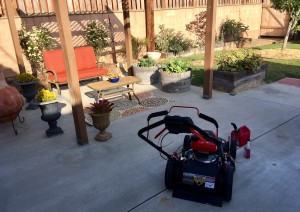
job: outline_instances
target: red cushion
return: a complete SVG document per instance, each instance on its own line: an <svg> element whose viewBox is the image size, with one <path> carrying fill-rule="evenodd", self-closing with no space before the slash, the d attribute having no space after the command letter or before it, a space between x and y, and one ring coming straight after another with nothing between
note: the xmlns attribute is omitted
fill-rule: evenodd
<svg viewBox="0 0 300 212"><path fill-rule="evenodd" d="M89 46L84 46L86 47L78 47L74 49L76 59L77 67L78 70L88 69L97 68L96 64L96 60L94 52L93 47Z"/></svg>
<svg viewBox="0 0 300 212"><path fill-rule="evenodd" d="M64 63L62 52L62 50L60 49L56 49L54 50L45 51L44 50L43 55L45 66L45 68L48 70L52 70L56 72L57 74L65 72Z"/></svg>
<svg viewBox="0 0 300 212"><path fill-rule="evenodd" d="M99 76L99 77L108 73L108 70L103 68L92 68L94 69L90 69L82 70L78 71L78 75L79 79L84 79L91 78ZM59 73L61 74L57 74L58 82L59 83L66 83L67 81L67 77L65 73ZM54 75L50 73L49 74L49 79L50 81L54 81Z"/></svg>

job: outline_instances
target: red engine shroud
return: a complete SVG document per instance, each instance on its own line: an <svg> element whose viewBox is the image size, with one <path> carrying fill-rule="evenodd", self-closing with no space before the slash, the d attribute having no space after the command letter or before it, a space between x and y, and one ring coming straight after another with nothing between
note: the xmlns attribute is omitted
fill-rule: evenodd
<svg viewBox="0 0 300 212"><path fill-rule="evenodd" d="M217 146L213 143L209 141L208 141L201 136L198 132L191 128L190 127L190 131L199 139L196 141L192 141L191 144L191 149L198 151L214 153L217 151Z"/></svg>

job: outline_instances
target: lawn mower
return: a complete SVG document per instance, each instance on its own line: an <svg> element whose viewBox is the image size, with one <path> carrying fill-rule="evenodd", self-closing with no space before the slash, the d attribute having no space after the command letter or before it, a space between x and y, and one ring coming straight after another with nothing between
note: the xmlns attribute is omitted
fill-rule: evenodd
<svg viewBox="0 0 300 212"><path fill-rule="evenodd" d="M230 201L232 196L233 176L235 169L236 144L218 137L218 124L216 120L206 115L199 112L198 108L185 106L172 106L170 109L150 114L147 119L149 125L139 130L138 136L160 152L162 156L164 155L167 162L165 170L165 186L169 189L173 189L173 197L209 204L221 207L223 200ZM204 130L195 125L190 117L186 117L175 115L168 115L174 108L189 109L196 110L198 117L213 124L216 128L215 132L208 130ZM170 154L165 150L163 143L164 138L169 134L181 134L185 134L183 142L177 150ZM155 143L149 139L149 134L151 130L158 132L153 139L161 138L161 142ZM159 117L164 116L162 120L150 124L150 120L155 117ZM163 129L157 130L162 125L164 125Z"/></svg>

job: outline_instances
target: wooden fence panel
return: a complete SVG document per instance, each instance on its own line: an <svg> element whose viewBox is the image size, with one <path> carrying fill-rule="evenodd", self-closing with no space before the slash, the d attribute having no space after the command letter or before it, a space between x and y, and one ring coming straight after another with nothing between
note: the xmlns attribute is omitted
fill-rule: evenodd
<svg viewBox="0 0 300 212"><path fill-rule="evenodd" d="M67 0L68 9L70 13L84 13L103 12L107 11L107 7L113 11L122 11L122 5L121 0ZM14 0L18 10L21 16L32 15L46 14L53 13L52 0ZM154 0L154 9L160 9L164 8L169 9L175 8L198 7L205 7L208 0ZM264 0L218 0L217 2L219 6L226 5L236 5L257 4L261 4ZM145 10L144 0L129 0L129 6L130 10ZM0 17L5 15L5 9L4 0L0 0Z"/></svg>

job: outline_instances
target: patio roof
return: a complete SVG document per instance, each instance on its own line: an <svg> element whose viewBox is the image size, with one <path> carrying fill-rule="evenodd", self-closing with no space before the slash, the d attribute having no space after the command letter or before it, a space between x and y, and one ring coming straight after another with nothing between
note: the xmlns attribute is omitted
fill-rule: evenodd
<svg viewBox="0 0 300 212"><path fill-rule="evenodd" d="M67 4L66 0L53 0L53 6L56 14L63 53L67 75L67 79L70 90L70 94L72 101L72 108L75 125L75 130L77 137L77 143L81 145L89 144L86 129L84 125L84 117L82 103L76 66L73 61L75 57L73 48L71 31L69 22ZM205 40L206 45L205 50L204 79L204 84L203 97L209 100L212 96L213 63L213 57L215 38L215 33L216 11L217 0L207 1L207 24ZM124 27L128 73L133 76L131 68L133 62L132 55L131 35L130 24L129 4L128 0L122 0L122 6L124 22ZM5 0L5 4L11 32L15 49L17 61L19 65L20 72L24 72L25 70L20 46L18 40L17 32L13 14L13 7L10 0ZM146 0L147 9L146 10L146 18L148 18L151 26L147 28L147 35L153 37L150 39L153 43L154 30L153 9L153 0ZM148 23L147 19L145 23Z"/></svg>
<svg viewBox="0 0 300 212"><path fill-rule="evenodd" d="M166 109L173 105L185 105L199 107L200 111L216 119L220 127L220 136L226 139L232 130L230 122L235 122L238 126L247 125L251 130L251 158L248 160L243 157L243 149L238 149L236 163L237 168L234 176L233 195L231 202L223 204L222 211L296 211L299 206L300 185L297 181L300 177L299 166L300 154L298 133L300 124L300 87L288 85L290 80L286 80L239 93L234 96L220 92L215 92L215 98L208 100L198 98L200 88L192 86L191 91L180 94L171 94L162 92L159 87L140 85L136 86L136 91L151 90L176 102L113 121L108 129L113 135L112 139L102 144L90 139L90 144L80 148L75 144L76 139L70 99L68 90L63 90L63 102L62 115L57 124L63 128L64 134L51 138L45 137L45 131L48 127L46 122L40 120L40 111L29 111L24 109L20 114L26 118L24 124L14 121L20 135L15 136L10 123L1 125L0 136L0 173L0 211L173 211L219 211L218 207L172 198L172 190L166 190L164 184L164 173L166 161L162 159L157 151L137 136L138 130L147 124L146 119L150 113ZM211 125L198 119L192 111L179 111L179 115L190 116L199 127L206 129L213 129ZM165 139L165 144L171 143L168 147L173 148L182 145L182 136L172 136ZM92 90L84 86L82 88L84 105L95 100L85 95ZM91 139L98 132L94 127L87 127L87 133Z"/></svg>

